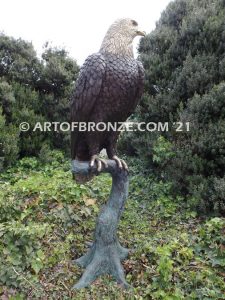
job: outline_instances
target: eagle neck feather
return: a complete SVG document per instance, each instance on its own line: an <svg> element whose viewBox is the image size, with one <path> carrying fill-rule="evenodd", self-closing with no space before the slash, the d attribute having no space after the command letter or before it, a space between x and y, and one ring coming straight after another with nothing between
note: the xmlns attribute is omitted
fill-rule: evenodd
<svg viewBox="0 0 225 300"><path fill-rule="evenodd" d="M114 33L108 32L110 33L107 33L102 43L100 50L101 53L110 53L115 54L121 56L134 57L133 50L132 40L130 36L121 35L120 33Z"/></svg>

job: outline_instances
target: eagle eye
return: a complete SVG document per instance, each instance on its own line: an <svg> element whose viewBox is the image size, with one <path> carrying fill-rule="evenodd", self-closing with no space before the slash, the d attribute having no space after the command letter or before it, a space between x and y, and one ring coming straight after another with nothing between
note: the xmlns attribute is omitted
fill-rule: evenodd
<svg viewBox="0 0 225 300"><path fill-rule="evenodd" d="M133 26L138 26L138 24L135 20L131 20Z"/></svg>

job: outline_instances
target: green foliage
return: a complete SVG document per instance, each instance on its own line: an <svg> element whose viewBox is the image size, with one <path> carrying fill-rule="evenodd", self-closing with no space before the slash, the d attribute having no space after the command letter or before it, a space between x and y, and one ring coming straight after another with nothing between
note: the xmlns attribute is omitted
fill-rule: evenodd
<svg viewBox="0 0 225 300"><path fill-rule="evenodd" d="M11 86L5 81L0 81L0 105L2 108L2 113L6 116L8 123L11 119L12 111L12 105L15 101L15 98L13 94L12 86Z"/></svg>
<svg viewBox="0 0 225 300"><path fill-rule="evenodd" d="M40 239L49 232L50 226L49 224L34 224L32 223L24 224L19 221L10 221L2 224L0 228L1 242L1 246L3 253L0 258L1 265L1 269L0 273L1 277L1 282L4 284L10 285L14 287L18 287L21 281L21 278L18 278L15 269L20 272L26 270L24 269L29 268L37 274L43 268L44 254L41 249Z"/></svg>
<svg viewBox="0 0 225 300"><path fill-rule="evenodd" d="M42 123L46 121L46 120L42 115L38 115L33 109L29 109L24 107L17 111L13 114L13 123L17 125L18 127L16 128L19 128L20 123L27 122L30 126L30 130L24 132L20 132L19 146L20 150L20 156L36 156L39 154L42 144L46 141L49 134L45 134L44 132L38 130L33 132L32 128L34 128L36 123L40 122Z"/></svg>
<svg viewBox="0 0 225 300"><path fill-rule="evenodd" d="M223 299L224 282L222 278L224 263L224 219L218 218L198 219L189 206L185 210L182 197L172 197L172 184L154 180L154 176L143 175L137 158L130 162L131 168L130 195L118 229L118 235L123 246L135 249L124 263L126 278L134 287L133 291L123 291L107 276L100 278L88 289L77 291L71 291L71 287L81 275L82 270L72 263L73 259L80 257L86 250L85 242L92 241L95 223L99 208L106 200L110 192L111 178L103 174L86 185L77 185L72 179L69 162L65 160L61 151L51 151L47 148L48 164L36 158L27 157L20 160L12 167L0 175L0 296L8 295L13 299L79 299L170 299ZM162 139L162 144L168 144Z"/></svg>
<svg viewBox="0 0 225 300"><path fill-rule="evenodd" d="M24 84L33 85L39 79L41 66L35 52L32 43L26 42L21 39L16 40L5 35L1 33L0 36L0 62L1 60L0 69L0 77L8 78L6 80L10 82L15 81Z"/></svg>
<svg viewBox="0 0 225 300"><path fill-rule="evenodd" d="M218 218L213 218L207 222L205 224L201 229L200 227L199 233L201 240L200 247L196 249L200 252L200 250L205 252L208 260L213 267L218 266L225 267L224 247L225 241L224 234L225 224L225 220L217 217Z"/></svg>
<svg viewBox="0 0 225 300"><path fill-rule="evenodd" d="M159 136L153 148L153 162L160 163L164 165L175 155L174 151L172 149L172 144L168 141L162 136Z"/></svg>
<svg viewBox="0 0 225 300"><path fill-rule="evenodd" d="M56 132L53 130L45 132L33 131L34 126L38 121L42 124L45 122L69 122L69 100L79 69L76 62L70 58L65 50L50 47L46 44L41 60L37 57L32 44L20 39L16 39L0 34L0 105L7 125L19 127L20 123L27 122L30 124L30 130L26 132L20 132L19 143L19 157L30 156L38 156L43 146L48 144L50 148L60 149L68 154L69 150L69 132ZM10 163L16 161L10 158Z"/></svg>
<svg viewBox="0 0 225 300"><path fill-rule="evenodd" d="M54 163L55 161L62 162L63 162L64 158L62 153L60 151L54 150L54 151L49 148L51 147L47 144L43 144L39 154L39 161L44 164L50 163Z"/></svg>
<svg viewBox="0 0 225 300"><path fill-rule="evenodd" d="M223 1L211 1L177 0L170 3L163 13L154 31L141 40L139 49L140 53L140 58L144 65L146 77L145 84L145 93L136 114L135 119L145 123L152 122L169 122L170 131L162 133L141 132L125 135L126 144L130 144L132 149L127 152L131 154L136 154L141 157L147 162L146 166L157 175L173 182L175 192L185 196L189 199L189 203L197 212L220 214L224 213L224 198L221 194L223 187L225 163L224 140L225 119L224 63L225 52L224 35L224 26L225 10ZM172 126L173 122L190 122L190 132L176 132Z"/></svg>
<svg viewBox="0 0 225 300"><path fill-rule="evenodd" d="M19 170L23 171L30 170L36 170L38 167L39 162L38 162L37 158L33 157L26 157L18 161L16 168L17 172ZM9 172L11 171L10 169Z"/></svg>
<svg viewBox="0 0 225 300"><path fill-rule="evenodd" d="M14 162L15 162L18 156L18 150L19 152L18 145L19 134L17 128L11 124L7 125L6 122L5 118L2 114L2 110L0 105L0 133L1 131L0 140L0 170L2 170L6 167L10 165Z"/></svg>
<svg viewBox="0 0 225 300"><path fill-rule="evenodd" d="M45 92L52 93L56 96L56 102L58 97L63 96L71 96L65 93L70 92L71 84L73 88L73 86L78 70L76 63L72 59L67 56L67 52L63 49L60 49L48 47L48 44L46 44L44 53L42 55L43 62L45 66L43 72L43 76L38 84L41 92Z"/></svg>

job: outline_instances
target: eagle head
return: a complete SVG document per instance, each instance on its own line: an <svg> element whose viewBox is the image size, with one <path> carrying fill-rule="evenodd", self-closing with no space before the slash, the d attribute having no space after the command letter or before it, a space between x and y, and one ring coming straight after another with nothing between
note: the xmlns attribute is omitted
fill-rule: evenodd
<svg viewBox="0 0 225 300"><path fill-rule="evenodd" d="M100 50L100 52L109 52L117 54L124 55L133 56L133 48L132 44L133 40L136 36L145 36L146 34L145 32L139 29L137 21L127 18L120 18L122 19L117 19L109 28L103 40Z"/></svg>
<svg viewBox="0 0 225 300"><path fill-rule="evenodd" d="M132 40L137 36L144 36L146 35L144 31L142 31L138 28L138 24L135 20L127 18L124 18L116 20L111 26L110 25L109 31L113 31L123 36L128 38L128 37L132 38Z"/></svg>

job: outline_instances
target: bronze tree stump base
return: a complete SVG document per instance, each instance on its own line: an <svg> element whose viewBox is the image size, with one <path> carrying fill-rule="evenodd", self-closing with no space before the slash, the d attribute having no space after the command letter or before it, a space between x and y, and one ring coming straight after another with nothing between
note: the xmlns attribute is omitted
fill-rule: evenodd
<svg viewBox="0 0 225 300"><path fill-rule="evenodd" d="M124 270L121 261L127 257L129 250L121 246L117 238L117 229L120 218L123 211L128 194L128 187L129 183L128 178L128 171L119 169L115 161L111 160L107 160L108 168L103 168L101 172L111 173L112 179L112 185L109 199L106 204L102 207L99 215L97 219L94 237L94 243L85 255L74 261L81 267L86 268L81 278L73 287L73 289L78 289L87 287L100 276L106 274L112 275L119 284L126 288L131 286L125 281ZM90 171L89 162L81 162L74 160L72 162L72 173L77 174L88 175Z"/></svg>

